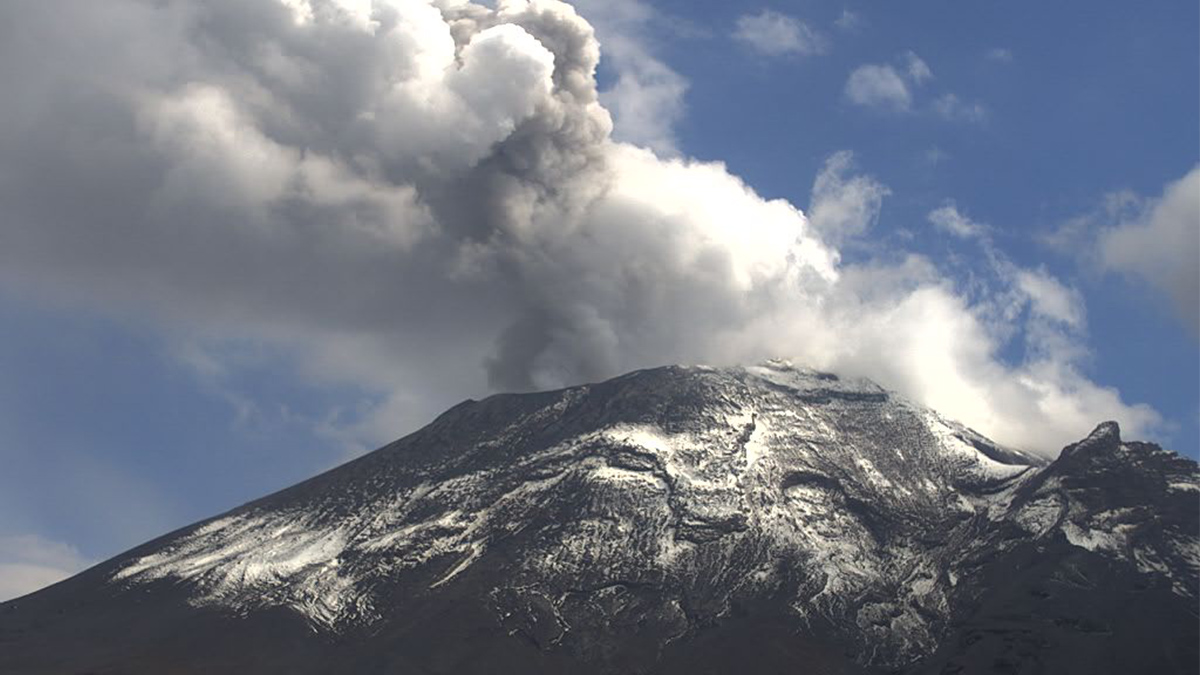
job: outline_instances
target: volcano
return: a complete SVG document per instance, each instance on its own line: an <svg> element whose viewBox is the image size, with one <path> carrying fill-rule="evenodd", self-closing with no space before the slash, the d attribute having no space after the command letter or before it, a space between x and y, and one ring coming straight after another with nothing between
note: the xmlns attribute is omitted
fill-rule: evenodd
<svg viewBox="0 0 1200 675"><path fill-rule="evenodd" d="M414 434L303 483L161 537L44 590L0 605L0 672L25 674L302 673L719 673L917 674L990 673L1196 673L1200 657L1200 472L1195 462L1151 444L1123 441L1116 423L1103 423L1052 461L1003 446L867 380L844 378L776 361L748 368L665 367L553 392L499 395L459 404Z"/></svg>

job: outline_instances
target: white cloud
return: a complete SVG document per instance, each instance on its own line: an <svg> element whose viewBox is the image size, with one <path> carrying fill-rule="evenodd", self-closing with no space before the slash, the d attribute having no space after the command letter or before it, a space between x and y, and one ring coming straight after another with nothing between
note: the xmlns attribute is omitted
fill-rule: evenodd
<svg viewBox="0 0 1200 675"><path fill-rule="evenodd" d="M970 103L962 101L955 93L945 93L933 101L933 111L945 120L973 123L981 123L986 121L988 117L988 110L980 102Z"/></svg>
<svg viewBox="0 0 1200 675"><path fill-rule="evenodd" d="M850 101L861 106L904 111L910 108L912 101L912 95L906 82L892 65L873 65L869 64L858 67L851 73L844 87L844 93Z"/></svg>
<svg viewBox="0 0 1200 675"><path fill-rule="evenodd" d="M651 57L640 47L627 45L622 53L617 81L600 97L613 113L616 139L650 148L664 155L678 155L675 126L683 117L685 110L684 98L689 86L684 78L658 60ZM613 39L612 44L622 44Z"/></svg>
<svg viewBox="0 0 1200 675"><path fill-rule="evenodd" d="M934 78L933 71L925 61L913 51L907 51L901 57L897 66L888 64L865 64L852 71L844 87L844 95L852 102L861 106L896 112L906 112L912 109L919 90ZM954 93L946 92L935 98L929 106L931 113L949 121L982 124L988 119L988 110L981 102L965 102Z"/></svg>
<svg viewBox="0 0 1200 675"><path fill-rule="evenodd" d="M674 32L694 33L696 29L664 16L639 0L584 0L576 4L596 27L597 36L604 48L604 57L616 74L615 82L607 90L600 93L600 100L613 116L613 138L649 148L665 156L679 155L675 129L685 112L685 97L690 85L686 79L653 55L654 40L646 36L647 26L663 24Z"/></svg>
<svg viewBox="0 0 1200 675"><path fill-rule="evenodd" d="M1087 426L1087 419L1099 416L1118 420L1135 436L1161 429L1162 418L1149 406L1126 404L1115 389L1097 385L1084 374L1091 357L1087 348L1086 310L1082 295L1042 269L1025 269L1015 264L992 242L990 228L963 215L951 201L929 215L936 226L978 244L982 257L969 259L963 298L970 298L968 308L982 333L972 338L995 349L1019 339L1025 355L1018 363L989 362L957 366L967 372L995 368L1007 374L996 377L995 387L988 392L990 412L959 413L965 418L983 419L1005 410L989 424L999 425L988 433L1027 447L1036 447L1036 438L1051 438L1067 444L1073 429ZM1021 417L1033 421L1034 430L1019 428ZM943 406L971 408L971 404L946 401ZM939 390L928 393L932 398L946 392Z"/></svg>
<svg viewBox="0 0 1200 675"><path fill-rule="evenodd" d="M1076 291L1067 287L1043 270L1017 270L1016 281L1019 288L1031 301L1032 310L1041 316L1063 324L1075 330L1082 330L1085 325L1084 303L1080 294Z"/></svg>
<svg viewBox="0 0 1200 675"><path fill-rule="evenodd" d="M1118 223L1141 219L1146 208L1144 199L1133 191L1125 189L1112 192L1104 195L1099 206L1090 212L1071 217L1049 230L1039 233L1036 238L1039 243L1061 254L1070 256L1091 266L1100 267L1098 247L1096 241L1102 229L1114 227Z"/></svg>
<svg viewBox="0 0 1200 675"><path fill-rule="evenodd" d="M1182 178L1166 186L1162 196L1148 205L1140 217L1103 230L1099 239L1100 260L1104 269L1128 275L1155 288L1169 298L1180 318L1196 335L1200 335L1200 167L1196 167Z"/></svg>
<svg viewBox="0 0 1200 675"><path fill-rule="evenodd" d="M951 157L946 151L937 146L926 149L922 154L920 158L920 162L925 165L931 167L936 167L948 161Z"/></svg>
<svg viewBox="0 0 1200 675"><path fill-rule="evenodd" d="M764 10L758 13L742 15L737 20L733 37L748 47L767 56L782 56L792 54L805 56L819 54L827 51L829 46L827 38L804 22L794 17L769 10Z"/></svg>
<svg viewBox="0 0 1200 675"><path fill-rule="evenodd" d="M12 536L0 536L0 602L22 596L62 580L82 570L92 563L70 545L27 534Z"/></svg>
<svg viewBox="0 0 1200 675"><path fill-rule="evenodd" d="M952 200L932 211L928 215L929 221L940 230L960 238L970 238L983 236L988 231L986 226L976 222L959 212L957 206Z"/></svg>
<svg viewBox="0 0 1200 675"><path fill-rule="evenodd" d="M904 56L907 76L915 85L921 85L933 78L933 73L927 63L914 52L908 51Z"/></svg>
<svg viewBox="0 0 1200 675"><path fill-rule="evenodd" d="M1087 354L1078 349L1080 331L1048 313L1062 309L1041 296L1031 296L1016 283L1019 270L1003 262L991 270L995 287L987 297L973 303L927 261L911 257L899 265L867 265L844 267L838 285L824 306L810 314L793 310L786 318L794 323L773 326L780 336L795 335L791 354L799 360L838 372L866 375L967 423L1001 442L1052 454L1094 426L1100 419L1118 419L1133 438L1156 427L1161 420L1150 407L1127 405L1114 389L1097 385L1082 373ZM1005 325L997 326L994 302L1000 299L1031 310L1025 315L1016 313ZM1016 363L1007 363L999 357L1012 334L1024 341L1026 357ZM1021 329L1014 334L1005 329L1015 324Z"/></svg>
<svg viewBox="0 0 1200 675"><path fill-rule="evenodd" d="M853 166L853 155L844 150L829 157L813 184L808 216L810 223L826 242L837 243L849 238L861 236L878 218L883 198L891 193L888 188L869 176L847 176Z"/></svg>
<svg viewBox="0 0 1200 675"><path fill-rule="evenodd" d="M223 360L223 346L244 339L266 345L316 386L351 384L368 395L314 423L326 435L359 449L400 434L464 397L596 380L640 367L676 362L736 363L781 356L877 379L1007 442L1052 452L1106 418L1122 418L1136 436L1155 416L1081 375L1074 357L1040 338L1029 359L1010 364L1001 358L1012 328L991 320L996 297L972 297L928 260L895 252L884 262L842 263L842 246L864 235L888 188L851 170L849 154L833 156L814 184L811 220L785 200L765 200L720 163L662 156L674 148L670 124L655 126L657 117L677 115L683 83L637 59L648 53L638 34L621 28L645 6L620 2L605 41L616 53L617 87L601 96L594 75L601 50L592 28L567 5L549 0L482 5L379 0L374 13L304 10L304 2L251 7L240 0L212 0L202 18L181 3L152 8L137 1L81 4L70 23L48 4L0 5L0 19L36 39L0 42L0 72L13 105L0 107L1 282L15 291L69 298L115 314L138 316ZM847 82L847 96L856 103L902 109L912 106L907 78L928 79L908 63L903 75L891 66L863 66ZM661 154L615 139L606 103L617 111L619 138L638 140ZM1009 274L996 281L998 297L1022 292Z"/></svg>
<svg viewBox="0 0 1200 675"><path fill-rule="evenodd" d="M844 93L850 101L861 106L896 111L908 111L912 106L914 95L914 87L919 88L934 77L927 63L911 50L902 54L900 70L889 64L866 64L855 69L850 75L844 87Z"/></svg>
<svg viewBox="0 0 1200 675"><path fill-rule="evenodd" d="M835 22L835 26L842 31L851 32L859 28L862 24L862 19L859 14L844 7L839 17Z"/></svg>
<svg viewBox="0 0 1200 675"><path fill-rule="evenodd" d="M1014 60L1014 56L1011 50L1007 48L996 47L990 49L985 52L985 56L988 60L999 63L1010 63Z"/></svg>

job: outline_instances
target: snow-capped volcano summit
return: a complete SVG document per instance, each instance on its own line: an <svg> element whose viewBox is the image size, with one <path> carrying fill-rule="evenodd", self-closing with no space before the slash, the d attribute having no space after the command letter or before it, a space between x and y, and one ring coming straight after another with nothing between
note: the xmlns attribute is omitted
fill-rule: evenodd
<svg viewBox="0 0 1200 675"><path fill-rule="evenodd" d="M1011 450L871 383L771 362L747 368L672 367L640 371L596 385L464 402L404 439L311 480L142 546L48 590L0 606L0 671L9 672L432 672L729 672L771 672L806 667L812 672L1195 672L1200 531L1197 464L1148 444L1122 442L1116 424L1106 423L1052 462ZM1130 658L1128 639L1152 645Z"/></svg>

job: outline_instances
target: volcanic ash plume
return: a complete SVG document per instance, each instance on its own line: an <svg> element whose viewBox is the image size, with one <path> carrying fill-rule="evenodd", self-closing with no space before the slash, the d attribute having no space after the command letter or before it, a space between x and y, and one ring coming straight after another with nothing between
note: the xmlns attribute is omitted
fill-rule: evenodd
<svg viewBox="0 0 1200 675"><path fill-rule="evenodd" d="M453 0L230 0L74 3L71 18L45 3L20 0L0 6L0 24L23 28L0 42L0 76L9 102L0 107L1 278L115 310L145 313L176 331L203 327L202 341L249 337L287 346L316 378L347 381L387 394L380 414L423 405L431 411L482 389L531 389L601 378L637 367L674 362L746 362L774 355L873 377L1011 443L1055 448L1105 418L1120 418L1134 435L1157 416L1081 376L1076 351L1057 348L1080 327L1031 311L1033 349L1021 364L999 360L1011 321L992 321L995 302L1036 307L1016 272L1000 275L1001 292L984 302L968 301L925 259L843 266L836 245L869 235L887 189L867 176L853 176L850 154L832 157L813 192L818 228L786 200L765 201L718 163L662 158L649 150L612 140L611 117L599 101L595 73L602 49L591 28L569 5L553 0L501 0L494 8Z"/></svg>

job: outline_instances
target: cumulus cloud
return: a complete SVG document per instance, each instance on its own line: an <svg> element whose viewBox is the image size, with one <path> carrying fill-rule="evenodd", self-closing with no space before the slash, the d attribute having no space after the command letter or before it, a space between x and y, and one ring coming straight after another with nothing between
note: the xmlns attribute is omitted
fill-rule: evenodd
<svg viewBox="0 0 1200 675"><path fill-rule="evenodd" d="M908 51L901 56L900 68L887 64L866 64L855 69L849 76L844 88L844 94L853 103L862 106L894 111L908 111L912 106L914 95L913 90L920 87L934 77L929 65L914 52Z"/></svg>
<svg viewBox="0 0 1200 675"><path fill-rule="evenodd" d="M844 87L844 93L850 101L860 106L882 108L902 111L910 109L912 97L908 84L893 66L868 64L859 67L851 73Z"/></svg>
<svg viewBox="0 0 1200 675"><path fill-rule="evenodd" d="M1196 167L1182 178L1166 186L1162 197L1147 204L1140 216L1104 230L1099 237L1100 260L1104 269L1130 276L1155 288L1170 299L1179 317L1195 335L1200 335L1200 167Z"/></svg>
<svg viewBox="0 0 1200 675"><path fill-rule="evenodd" d="M801 20L791 16L770 10L763 10L756 14L741 15L737 20L733 37L747 47L764 55L777 57L791 54L804 56L819 54L827 51L829 45L826 37Z"/></svg>
<svg viewBox="0 0 1200 675"><path fill-rule="evenodd" d="M62 580L82 570L91 563L72 546L33 535L0 536L0 602L22 596Z"/></svg>
<svg viewBox="0 0 1200 675"><path fill-rule="evenodd" d="M887 187L854 171L848 154L833 155L813 186L811 219L785 200L765 200L721 164L663 155L663 131L635 132L639 96L650 110L670 110L683 93L668 86L662 101L636 88L598 94L594 75L601 49L592 27L569 6L553 0L502 0L492 7L456 0L229 0L81 3L72 22L46 3L22 0L0 5L0 25L22 27L0 45L0 76L7 98L0 110L0 280L15 291L74 300L156 321L170 339L202 345L213 359L239 339L264 344L317 385L350 384L372 393L372 405L331 415L322 432L369 446L412 428L452 402L496 390L527 390L605 378L633 368L676 362L735 363L780 356L876 379L1011 444L1052 452L1106 418L1122 419L1135 435L1153 423L1154 413L1085 378L1073 357L1040 340L1017 363L1002 359L1012 326L991 320L996 297L1023 293L1027 326L1064 314L1048 286L1001 274L996 293L977 297L919 255L845 265L839 246L864 234L878 215ZM908 63L902 75L890 66L870 66L846 85L856 103L908 108L907 78L924 79ZM636 35L622 48L620 22L604 41L636 55ZM643 84L660 81L628 64L617 68ZM627 141L615 140L608 104L617 110Z"/></svg>
<svg viewBox="0 0 1200 675"><path fill-rule="evenodd" d="M921 88L934 79L933 71L927 63L913 51L903 53L896 64L865 64L852 71L845 84L843 92L848 100L859 106L894 112L907 112L917 107L948 121L978 124L986 122L988 118L988 110L981 102L966 102L953 92L945 92L935 98L927 105L914 106Z"/></svg>

